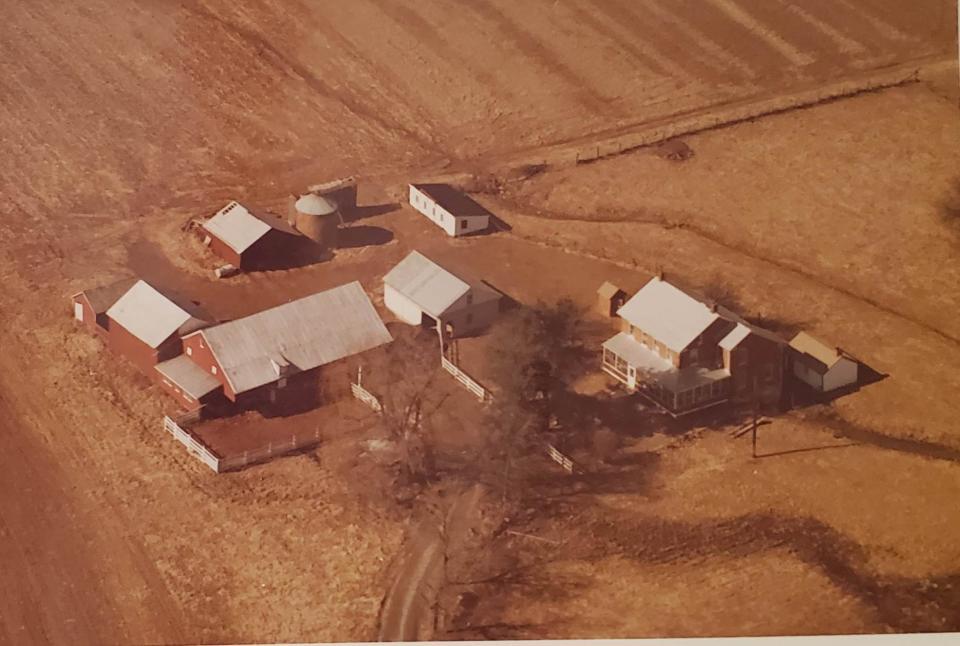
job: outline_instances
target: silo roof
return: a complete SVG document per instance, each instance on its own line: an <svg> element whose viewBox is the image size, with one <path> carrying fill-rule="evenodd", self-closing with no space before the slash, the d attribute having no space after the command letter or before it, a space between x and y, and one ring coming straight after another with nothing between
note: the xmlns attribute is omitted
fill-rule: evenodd
<svg viewBox="0 0 960 646"><path fill-rule="evenodd" d="M329 215L337 212L338 206L334 200L314 193L309 193L300 197L295 203L295 207L298 212L311 215Z"/></svg>

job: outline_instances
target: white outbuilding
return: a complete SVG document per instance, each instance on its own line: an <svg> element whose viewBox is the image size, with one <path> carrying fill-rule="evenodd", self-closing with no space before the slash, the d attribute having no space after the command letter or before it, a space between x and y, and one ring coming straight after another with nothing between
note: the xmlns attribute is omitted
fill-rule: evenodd
<svg viewBox="0 0 960 646"><path fill-rule="evenodd" d="M793 357L793 375L819 392L829 392L846 386L855 385L858 381L858 363L839 348L830 346L805 332L800 332L789 343Z"/></svg>
<svg viewBox="0 0 960 646"><path fill-rule="evenodd" d="M384 276L384 304L400 321L412 325L421 325L442 330L445 337L450 338L468 335L478 332L489 326L499 314L502 295L491 287L480 281L467 281L453 274L417 251L413 251L389 272Z"/></svg>
<svg viewBox="0 0 960 646"><path fill-rule="evenodd" d="M490 212L467 195L447 184L411 184L409 188L409 202L411 206L441 228L450 236L454 237L488 230L490 223Z"/></svg>

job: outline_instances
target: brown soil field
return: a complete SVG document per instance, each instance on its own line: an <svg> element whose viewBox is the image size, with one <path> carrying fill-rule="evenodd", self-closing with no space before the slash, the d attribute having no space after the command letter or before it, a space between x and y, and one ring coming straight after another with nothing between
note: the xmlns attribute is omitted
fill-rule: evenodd
<svg viewBox="0 0 960 646"><path fill-rule="evenodd" d="M851 583L815 566L797 542L778 547L761 531L758 552L735 559L721 549L677 579L642 562L597 561L598 572L628 569L686 604L705 603L699 616L662 615L626 625L584 615L557 595L546 611L530 601L531 621L569 606L563 636L787 630L796 624L754 624L737 614L723 627L716 617L738 604L737 577L756 571L781 611L812 595L846 600L828 613L807 607L813 631L939 625L925 610L913 624L874 610L890 584L900 594L921 577L948 575L954 517L935 524L926 502L910 517L906 510L931 488L951 496L956 464L922 456L938 447L957 447L947 393L956 389L955 297L933 306L956 268L929 230L929 213L905 200L932 200L942 187L956 134L948 104L910 88L826 106L829 126L802 112L691 139L698 156L683 167L635 156L577 169L569 182L603 184L585 174L647 162L659 188L689 181L702 202L675 208L699 214L707 204L787 206L768 195L786 177L770 146L805 151L804 180L833 193L830 209L862 199L886 215L884 235L873 235L855 205L841 211L855 225L833 237L810 224L817 261L802 275L793 237L776 265L765 260L774 223L764 208L713 216L719 242L694 231L695 216L682 228L543 218L536 209L572 213L549 196L552 173L494 206L514 227L513 233L451 242L406 208L363 219L356 243L329 263L214 282L202 253L179 233L180 224L235 198L274 208L294 188L347 173L402 178L496 162L499 156L700 109L954 52L952 3L935 0L810 0L802 9L767 0L539 2L419 3L197 2L35 0L6 6L0 32L0 131L7 153L0 164L4 205L0 210L0 446L3 450L0 502L0 643L145 643L362 640L372 638L391 559L398 553L409 514L386 499L388 482L351 437L335 438L314 451L216 477L161 431L160 418L172 402L70 322L68 295L129 271L184 289L222 317L235 317L356 278L375 294L382 274L413 247L482 276L522 302L568 293L585 305L604 278L636 288L657 263L698 283L723 270L745 308L796 321L845 345L889 378L837 403L840 419L870 439L855 470L841 460L844 451L799 454L796 473L778 471L762 481L789 498L807 466L820 464L822 477L866 496L853 502L806 492L795 509L868 544ZM742 516L781 501L723 495L723 467L746 488L752 464L725 444L711 441L678 448L659 473L672 492L671 475L693 464L684 492L704 494L681 505L640 497L604 503L639 522L649 514L685 526L719 515ZM906 273L864 247L880 239L904 241L891 256L911 266ZM361 199L372 206L396 202L397 186L363 185ZM721 605L696 583L710 572L729 573ZM734 179L727 167L757 178L752 194L728 195ZM904 524L879 531L885 522L883 491L899 504ZM872 483L903 467L897 495ZM635 199L645 179L634 169L621 173ZM870 258L840 276L851 249ZM711 169L718 176L692 184L693 169ZM504 609L488 601L477 610L493 618ZM577 198L607 208L597 192ZM871 131L866 115L887 125Z"/></svg>

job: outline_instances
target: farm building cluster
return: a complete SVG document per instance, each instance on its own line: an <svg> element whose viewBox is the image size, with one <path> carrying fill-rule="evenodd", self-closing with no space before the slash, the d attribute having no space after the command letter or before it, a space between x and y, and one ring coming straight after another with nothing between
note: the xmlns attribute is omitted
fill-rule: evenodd
<svg viewBox="0 0 960 646"><path fill-rule="evenodd" d="M394 338L364 287L356 280L233 320L216 320L196 302L135 276L73 295L74 318L151 379L176 402L182 414L200 417L226 417L242 411L298 404L318 407L349 391L360 399L372 397L361 388L338 388L350 381L348 362L390 344ZM802 332L789 341L747 320L718 303L699 299L658 275L632 295L606 281L597 291L596 312L617 321L618 331L599 346L598 369L675 417L729 402L768 406L782 405L788 379L821 394L857 384L857 361ZM357 206L357 181L349 178L313 187L305 194L290 196L288 217L258 212L234 200L192 228L207 249L227 264L215 270L219 279L237 272L271 269L296 253L327 253L337 246L339 231ZM436 331L442 365L469 388L480 389L452 360L455 339L479 335L495 323L503 308L504 295L481 279L450 270L415 249L382 276L383 308L398 323ZM409 205L451 237L481 233L490 229L492 214L462 192L446 184L410 184Z"/></svg>
<svg viewBox="0 0 960 646"><path fill-rule="evenodd" d="M597 308L602 315L619 318L620 331L602 344L602 369L632 392L638 390L675 417L730 401L762 407L785 406L785 382L792 374L818 393L826 393L855 385L858 379L858 363L839 349L832 349L803 331L789 342L772 332L750 322L717 302L704 302L665 280L661 274L653 278L628 300L624 291L609 283L602 285L597 294Z"/></svg>

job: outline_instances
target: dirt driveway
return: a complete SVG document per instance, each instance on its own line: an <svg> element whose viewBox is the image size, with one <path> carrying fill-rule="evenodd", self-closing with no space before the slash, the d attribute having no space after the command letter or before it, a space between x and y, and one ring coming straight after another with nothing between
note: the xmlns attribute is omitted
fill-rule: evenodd
<svg viewBox="0 0 960 646"><path fill-rule="evenodd" d="M435 515L429 515L413 528L395 567L393 581L386 594L382 608L378 637L379 641L409 641L433 639L437 598L446 582L446 563L450 553L457 550L479 521L478 512L484 493L482 486L476 484L463 491L449 496L449 508L442 523Z"/></svg>

